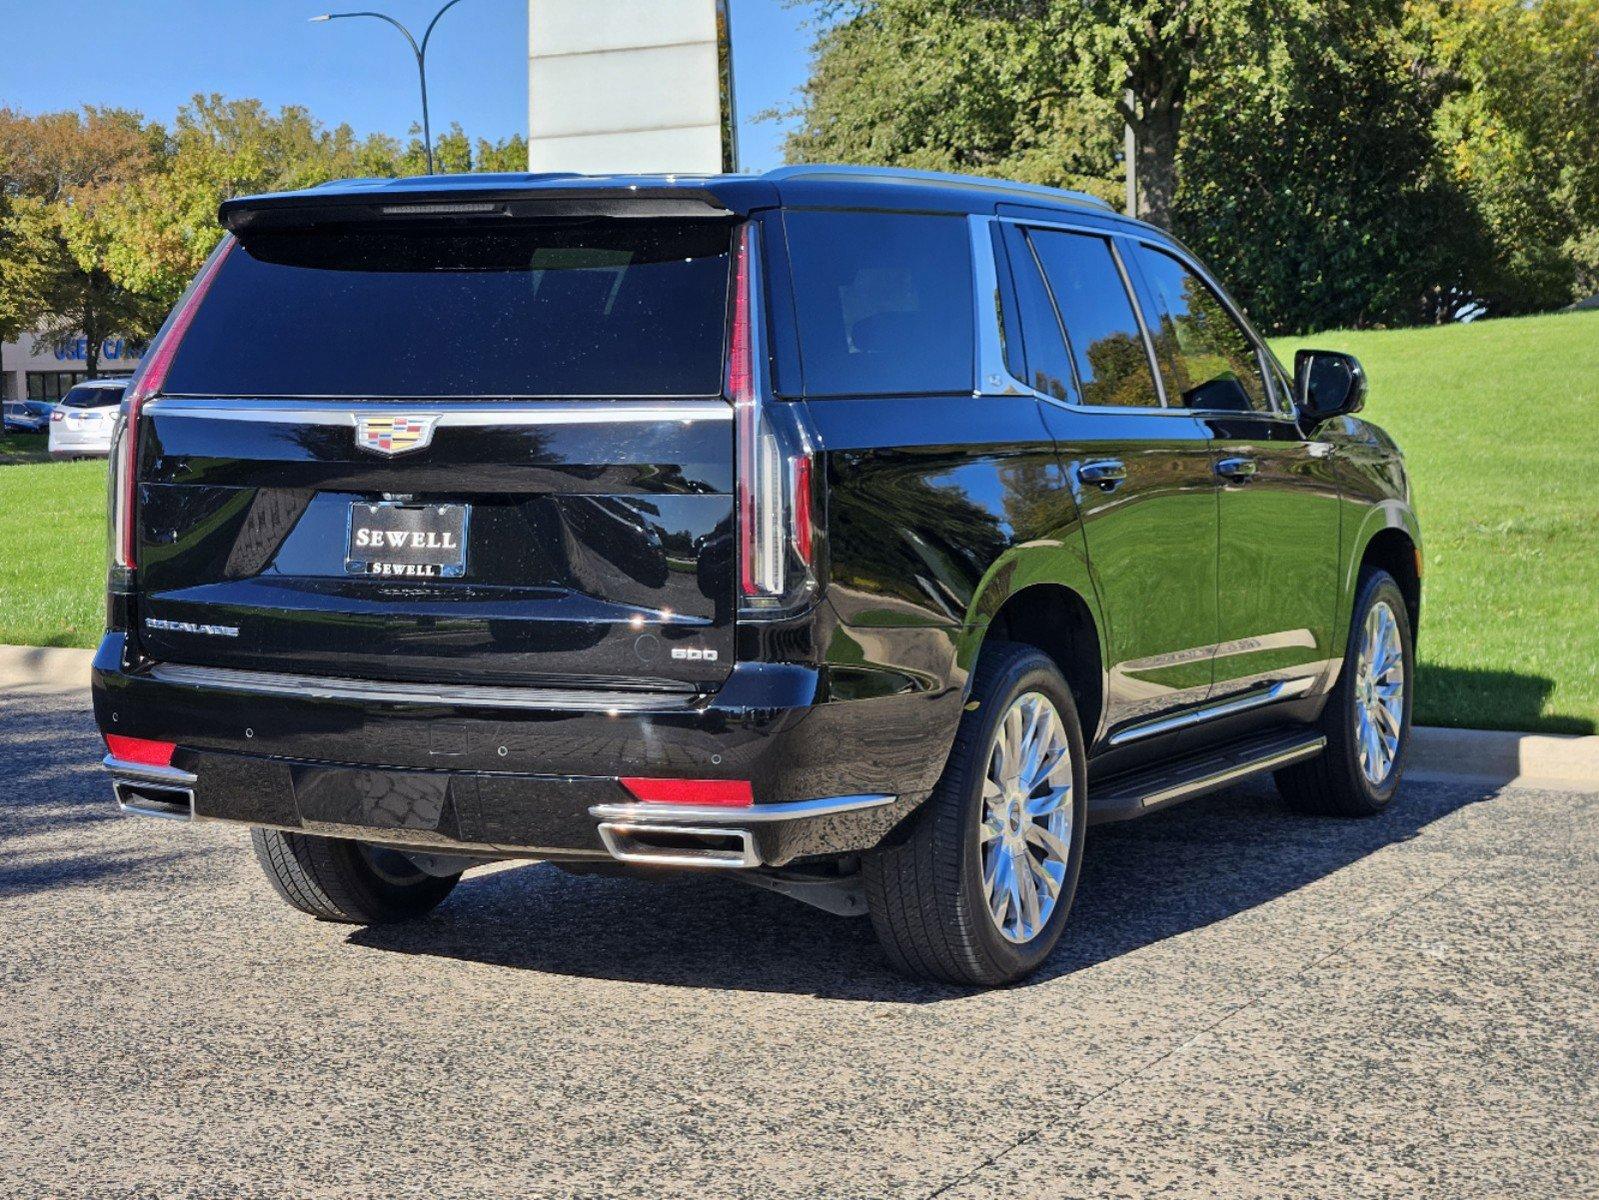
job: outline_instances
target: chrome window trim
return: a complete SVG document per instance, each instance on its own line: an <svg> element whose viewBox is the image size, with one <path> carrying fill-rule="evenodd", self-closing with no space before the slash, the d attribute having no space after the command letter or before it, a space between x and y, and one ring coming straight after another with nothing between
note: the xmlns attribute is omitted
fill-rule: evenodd
<svg viewBox="0 0 1599 1200"><path fill-rule="evenodd" d="M983 389L979 394L992 395L1025 394L1071 412L1193 416L1251 416L1281 420L1297 426L1297 414L1279 405L1271 371L1261 364L1273 402L1272 410L1240 414L1231 410L1193 409L1169 405L1143 309L1117 242L1124 238L1169 254L1200 277L1215 292L1227 310L1241 326L1258 356L1271 353L1251 325L1243 318L1232 299L1180 243L1166 242L1148 235L1135 226L1115 227L1066 220L1056 221L1030 217L974 215L968 219L975 225L1012 225L1024 228L1039 228L1099 237L1109 243L1142 332L1162 407L1095 406L1063 401L1038 391L1010 374L1004 363L997 311L989 318L979 304L979 360L984 363L983 350L990 342L997 352L1001 378L1010 390ZM985 259L974 232L973 251L980 270ZM998 278L991 244L987 253L987 270ZM980 385L990 372L981 368L978 375Z"/></svg>
<svg viewBox="0 0 1599 1200"><path fill-rule="evenodd" d="M972 213L967 219L971 242L973 269L974 314L976 322L976 353L974 357L974 396L993 395L1011 396L1037 394L1011 375L1005 359L1003 297L993 241L995 225L992 217Z"/></svg>
<svg viewBox="0 0 1599 1200"><path fill-rule="evenodd" d="M560 399L469 402L440 398L421 398L413 402L393 400L367 401L340 399L222 398L206 399L164 396L147 403L145 413L201 419L354 427L362 417L426 414L437 417L439 427L476 427L622 423L644 421L667 422L732 421L733 407L724 400L621 400L603 401Z"/></svg>
<svg viewBox="0 0 1599 1200"><path fill-rule="evenodd" d="M204 689L307 699L427 705L448 705L540 711L576 711L618 714L690 709L702 698L695 691L637 691L465 684L414 683L304 675L160 663L151 668L148 675L160 683Z"/></svg>
<svg viewBox="0 0 1599 1200"><path fill-rule="evenodd" d="M1119 233L1102 227L1000 216L973 215L968 218L973 227L974 279L993 278L996 304L992 309L980 302L977 306L979 320L978 395L1026 396L1068 411L1092 414L1191 416L1194 411L1164 406L1165 392L1154 358L1149 332L1115 241ZM1162 407L1124 406L1093 406L1059 399L1037 390L1011 374L1004 359L1001 317L998 308L998 272L990 229L1002 225L1058 230L1097 237L1108 243L1139 325L1156 390L1163 400ZM999 385L982 386L995 376L1000 380ZM983 231L979 241L978 227Z"/></svg>

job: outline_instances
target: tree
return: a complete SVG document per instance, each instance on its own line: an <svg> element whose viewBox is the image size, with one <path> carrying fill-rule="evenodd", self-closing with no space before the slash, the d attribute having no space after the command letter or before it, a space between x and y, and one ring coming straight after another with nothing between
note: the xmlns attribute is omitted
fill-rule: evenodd
<svg viewBox="0 0 1599 1200"><path fill-rule="evenodd" d="M1459 0L1428 10L1434 33L1436 59L1458 84L1439 107L1433 134L1445 152L1451 178L1466 192L1492 238L1495 275L1488 288L1495 312L1526 311L1565 303L1599 290L1599 0Z"/></svg>
<svg viewBox="0 0 1599 1200"><path fill-rule="evenodd" d="M104 204L97 214L107 245L110 272L120 287L156 298L163 309L173 304L222 236L215 217L219 203L229 196L305 188L337 178L396 175L402 162L397 141L379 134L358 140L346 124L327 130L301 106L286 106L274 114L256 99L227 100L215 94L195 96L180 112L158 162L140 179L120 189L114 203Z"/></svg>
<svg viewBox="0 0 1599 1200"><path fill-rule="evenodd" d="M0 330L14 337L30 329L46 344L59 349L80 333L86 338L86 369L97 372L100 345L114 335L147 337L161 320L162 306L118 286L110 266L110 247L103 236L102 214L124 187L145 174L160 154L163 130L128 110L86 108L82 111L29 116L0 109L0 193L4 198L3 224L0 228Z"/></svg>
<svg viewBox="0 0 1599 1200"><path fill-rule="evenodd" d="M838 161L984 174L1089 191L1111 200L1121 192L1121 171L1115 159L1121 128L1112 101L1074 93L1054 73L1055 56L1042 22L1010 20L1006 14L954 0L886 0L877 3L830 7L817 42L813 72L803 91L799 125L789 136L784 150L789 161Z"/></svg>
<svg viewBox="0 0 1599 1200"><path fill-rule="evenodd" d="M1433 68L1429 29L1399 0L1306 6L1279 23L1268 60L1215 66L1190 111L1175 224L1179 234L1229 282L1258 324L1273 332L1448 320L1480 301L1488 282L1490 253L1481 222L1452 178L1431 131L1434 115L1453 81Z"/></svg>
<svg viewBox="0 0 1599 1200"><path fill-rule="evenodd" d="M804 90L803 125L786 145L790 161L835 158L961 168L1054 183L1079 183L1103 195L1115 193L1115 148L1123 121L1135 130L1139 215L1161 226L1170 225L1184 112L1196 76L1212 58L1248 56L1284 0L951 0L866 0L827 6L812 78Z"/></svg>

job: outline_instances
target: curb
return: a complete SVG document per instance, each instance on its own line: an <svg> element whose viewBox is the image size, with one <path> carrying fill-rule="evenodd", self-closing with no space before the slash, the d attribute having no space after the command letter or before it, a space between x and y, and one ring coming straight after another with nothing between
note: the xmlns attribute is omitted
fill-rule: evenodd
<svg viewBox="0 0 1599 1200"><path fill-rule="evenodd" d="M1405 777L1419 782L1447 782L1599 792L1599 736L1554 735L1417 726L1413 730ZM0 690L67 693L86 690L93 654L91 650L0 645Z"/></svg>
<svg viewBox="0 0 1599 1200"><path fill-rule="evenodd" d="M1539 734L1430 727L1414 727L1404 778L1418 781L1465 782L1599 792L1599 736Z"/></svg>
<svg viewBox="0 0 1599 1200"><path fill-rule="evenodd" d="M23 689L34 692L70 692L88 688L90 669L95 652L85 649L21 646L0 644L0 688L8 692Z"/></svg>

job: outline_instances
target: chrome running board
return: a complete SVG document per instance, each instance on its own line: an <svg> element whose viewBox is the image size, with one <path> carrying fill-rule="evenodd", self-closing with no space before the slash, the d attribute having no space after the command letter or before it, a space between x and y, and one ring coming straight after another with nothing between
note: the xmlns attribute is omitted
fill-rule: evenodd
<svg viewBox="0 0 1599 1200"><path fill-rule="evenodd" d="M1223 787L1246 778L1316 757L1326 746L1325 736L1302 729L1254 736L1148 769L1111 778L1101 783L1090 783L1088 810L1091 821L1117 820L1139 815Z"/></svg>

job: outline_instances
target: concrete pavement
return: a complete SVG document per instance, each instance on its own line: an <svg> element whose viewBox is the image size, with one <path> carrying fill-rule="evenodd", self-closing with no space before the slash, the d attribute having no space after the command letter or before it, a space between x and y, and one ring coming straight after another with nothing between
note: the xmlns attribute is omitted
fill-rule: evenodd
<svg viewBox="0 0 1599 1200"><path fill-rule="evenodd" d="M1231 791L1135 823L1092 830L1077 908L1063 948L1029 985L983 994L910 984L886 972L865 921L840 920L719 878L657 882L573 877L543 865L474 871L430 920L373 931L314 923L278 903L237 830L115 816L81 693L11 695L0 713L0 1196L1001 1197L1579 1197L1599 1194L1599 795L1413 783L1397 810L1367 823L1314 820L1286 813L1265 784Z"/></svg>

